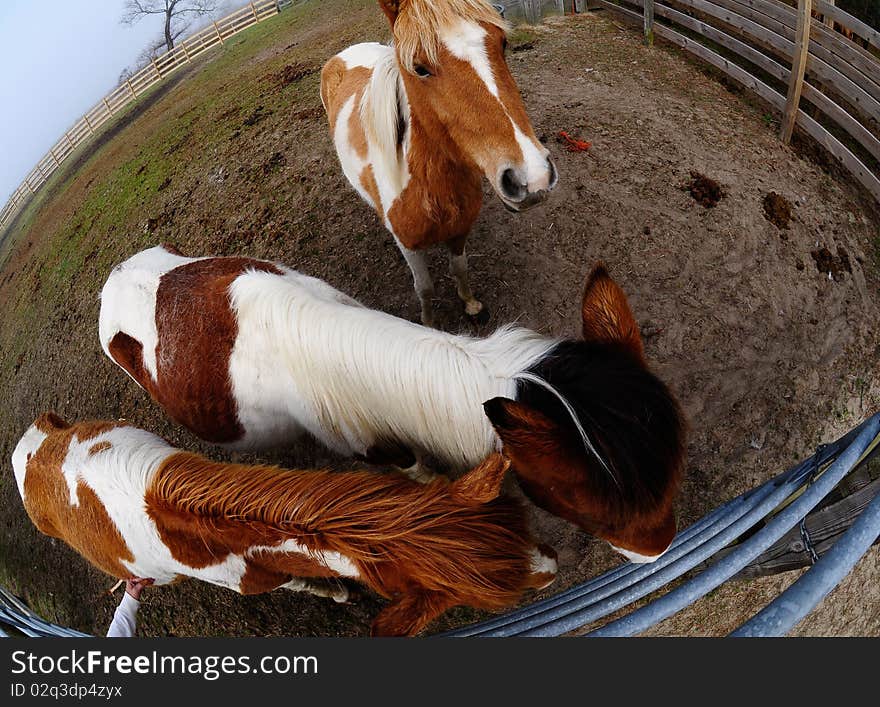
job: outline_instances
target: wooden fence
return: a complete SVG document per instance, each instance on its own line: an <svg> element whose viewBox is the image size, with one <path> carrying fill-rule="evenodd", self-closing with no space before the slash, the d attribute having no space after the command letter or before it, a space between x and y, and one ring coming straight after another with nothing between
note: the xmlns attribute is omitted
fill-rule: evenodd
<svg viewBox="0 0 880 707"><path fill-rule="evenodd" d="M762 98L782 115L780 138L788 142L795 124L832 154L880 203L880 33L832 4L821 0L797 0L797 7L775 0L596 0L597 4L644 26L647 41L653 34L679 46L707 62ZM828 26L835 23L849 32L845 34Z"/></svg>
<svg viewBox="0 0 880 707"><path fill-rule="evenodd" d="M880 33L825 0L797 0L797 9L779 0L590 0L591 4L606 8L644 26L647 42L656 35L683 48L730 76L783 114L781 136L787 142L796 125L832 154L880 203ZM82 117L42 158L0 212L0 229L6 226L17 210L78 146L90 138L99 127L145 91L204 52L250 26L279 13L292 0L256 0L196 33L125 81ZM826 23L848 30L847 36L829 27Z"/></svg>
<svg viewBox="0 0 880 707"><path fill-rule="evenodd" d="M292 4L292 0L255 0L178 43L174 49L160 56L123 82L101 100L71 127L37 164L11 196L0 212L0 230L6 226L24 203L46 182L49 177L77 148L92 137L98 129L117 113L153 86L213 47L221 45L232 36L279 13L282 9Z"/></svg>

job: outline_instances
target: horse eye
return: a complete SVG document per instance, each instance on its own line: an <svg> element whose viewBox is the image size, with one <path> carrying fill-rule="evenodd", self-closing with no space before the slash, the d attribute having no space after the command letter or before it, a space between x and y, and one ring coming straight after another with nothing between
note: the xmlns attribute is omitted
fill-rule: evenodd
<svg viewBox="0 0 880 707"><path fill-rule="evenodd" d="M415 72L418 76L423 78L428 77L432 75L430 71L426 67L422 65L416 65L415 68Z"/></svg>
<svg viewBox="0 0 880 707"><path fill-rule="evenodd" d="M508 47L508 41L506 37L502 37L502 50L506 52Z"/></svg>

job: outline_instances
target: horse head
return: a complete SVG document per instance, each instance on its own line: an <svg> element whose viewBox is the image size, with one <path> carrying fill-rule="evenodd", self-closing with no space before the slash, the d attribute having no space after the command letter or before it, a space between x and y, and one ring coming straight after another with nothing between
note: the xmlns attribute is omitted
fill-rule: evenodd
<svg viewBox="0 0 880 707"><path fill-rule="evenodd" d="M667 549L677 531L672 504L681 479L684 457L684 423L680 408L666 385L647 368L639 330L623 292L600 264L590 275L582 301L583 339L562 342L550 355L522 377L517 401L499 397L486 402L484 406L525 493L539 506L604 539L635 563L654 560Z"/></svg>
<svg viewBox="0 0 880 707"><path fill-rule="evenodd" d="M506 207L518 212L538 203L557 183L557 172L547 150L536 137L517 87L505 59L507 25L492 5L481 0L379 0L392 26L397 57L412 117L432 137L433 149L443 149L478 168L489 181Z"/></svg>

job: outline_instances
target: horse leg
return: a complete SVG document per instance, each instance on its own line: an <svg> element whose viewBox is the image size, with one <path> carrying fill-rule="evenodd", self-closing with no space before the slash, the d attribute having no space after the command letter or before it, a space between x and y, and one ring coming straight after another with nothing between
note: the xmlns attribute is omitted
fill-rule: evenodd
<svg viewBox="0 0 880 707"><path fill-rule="evenodd" d="M433 470L427 462L424 454L417 451L413 453L415 462L409 466L400 468L402 473L412 480L422 484L427 484L442 476Z"/></svg>
<svg viewBox="0 0 880 707"><path fill-rule="evenodd" d="M403 474L412 480L422 484L428 484L441 476L432 470L420 460L410 467L400 469Z"/></svg>
<svg viewBox="0 0 880 707"><path fill-rule="evenodd" d="M319 597L324 597L331 598L338 603L348 603L350 596L348 589L343 585L339 583L330 581L312 580L298 578L294 578L279 587L281 588L296 592L307 592Z"/></svg>
<svg viewBox="0 0 880 707"><path fill-rule="evenodd" d="M356 455L357 458L376 466L395 466L399 471L412 480L425 484L429 483L440 476L432 470L430 466L425 462L422 454L414 452L406 447L392 443L371 446L364 455Z"/></svg>
<svg viewBox="0 0 880 707"><path fill-rule="evenodd" d="M424 325L433 327L434 324L432 302L434 295L434 284L427 266L427 261L423 252L406 248L401 242L397 241L399 247L413 275L414 285L421 306L421 320Z"/></svg>
<svg viewBox="0 0 880 707"><path fill-rule="evenodd" d="M464 304L467 316L479 324L488 323L489 315L488 311L481 302L476 299L472 291L469 283L467 257L465 250L466 236L448 240L450 272L456 282L457 294Z"/></svg>

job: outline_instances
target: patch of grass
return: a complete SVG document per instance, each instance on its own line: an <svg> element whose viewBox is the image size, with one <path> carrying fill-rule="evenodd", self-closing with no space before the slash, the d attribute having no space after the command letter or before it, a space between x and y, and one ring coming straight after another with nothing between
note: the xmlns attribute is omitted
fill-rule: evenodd
<svg viewBox="0 0 880 707"><path fill-rule="evenodd" d="M517 26L512 29L508 35L508 46L512 49L518 46L529 44L534 44L538 39L538 35L533 31L527 27Z"/></svg>

